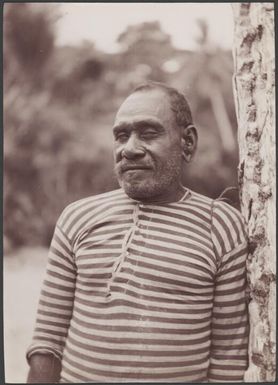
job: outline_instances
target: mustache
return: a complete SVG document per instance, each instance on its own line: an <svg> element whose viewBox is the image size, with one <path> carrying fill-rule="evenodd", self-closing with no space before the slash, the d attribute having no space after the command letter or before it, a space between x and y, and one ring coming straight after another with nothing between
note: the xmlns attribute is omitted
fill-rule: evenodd
<svg viewBox="0 0 278 385"><path fill-rule="evenodd" d="M129 170L142 169L149 169L153 168L153 165L148 162L139 162L127 161L123 161L118 164L115 165L115 171L118 172L122 173Z"/></svg>

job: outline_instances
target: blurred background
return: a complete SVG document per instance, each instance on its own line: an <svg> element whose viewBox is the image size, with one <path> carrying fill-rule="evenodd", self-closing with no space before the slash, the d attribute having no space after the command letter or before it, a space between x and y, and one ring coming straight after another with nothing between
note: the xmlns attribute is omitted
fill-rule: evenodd
<svg viewBox="0 0 278 385"><path fill-rule="evenodd" d="M3 68L4 77L4 339L6 382L26 382L27 367L24 355L31 338L39 292L49 244L57 217L67 204L77 199L117 188L117 182L113 174L112 141L111 129L116 111L123 100L135 86L147 79L164 82L177 88L187 96L199 134L199 148L194 160L184 176L184 184L194 190L214 198L218 197L225 188L237 186L237 163L236 124L232 87L233 62L232 58L233 22L230 3L123 4L25 3L4 4Z"/></svg>

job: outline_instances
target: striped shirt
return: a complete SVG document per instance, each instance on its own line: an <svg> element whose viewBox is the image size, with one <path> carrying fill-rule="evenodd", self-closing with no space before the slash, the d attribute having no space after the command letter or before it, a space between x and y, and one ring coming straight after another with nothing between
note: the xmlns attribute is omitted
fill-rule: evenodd
<svg viewBox="0 0 278 385"><path fill-rule="evenodd" d="M61 382L211 382L241 381L247 364L248 322L245 292L247 243L242 216L239 212L222 201L214 200L188 190L180 201L166 204L144 204L129 198L121 188L114 191L83 199L68 206L58 220L50 249L46 275L41 292L33 341L27 352L27 358L36 353L52 353L62 360Z"/></svg>

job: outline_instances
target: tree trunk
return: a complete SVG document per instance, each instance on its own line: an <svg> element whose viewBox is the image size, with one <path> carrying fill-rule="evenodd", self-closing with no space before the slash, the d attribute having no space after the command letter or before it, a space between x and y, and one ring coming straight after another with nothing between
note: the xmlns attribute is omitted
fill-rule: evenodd
<svg viewBox="0 0 278 385"><path fill-rule="evenodd" d="M245 382L275 381L276 321L276 263L275 259L276 249L275 199L276 195L275 142L275 68L274 45L274 3L233 3L235 25L234 58L235 65L234 90L238 123L238 133L240 157L239 172L239 180L242 212L246 220L250 244L250 252L248 260L248 280L251 300L249 305L250 317L249 368L245 374Z"/></svg>

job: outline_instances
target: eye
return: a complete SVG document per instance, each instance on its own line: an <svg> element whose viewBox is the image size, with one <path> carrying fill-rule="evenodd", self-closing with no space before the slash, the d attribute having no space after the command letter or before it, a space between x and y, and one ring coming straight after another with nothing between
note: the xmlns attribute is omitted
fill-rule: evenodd
<svg viewBox="0 0 278 385"><path fill-rule="evenodd" d="M151 129L146 129L142 132L140 136L144 139L152 139L156 137L157 137L158 133L155 129L153 129L149 128Z"/></svg>
<svg viewBox="0 0 278 385"><path fill-rule="evenodd" d="M126 132L120 132L115 135L115 140L122 143L128 140L129 136L130 135Z"/></svg>

